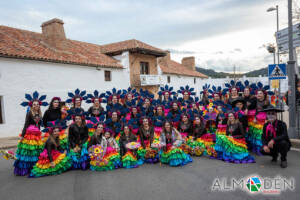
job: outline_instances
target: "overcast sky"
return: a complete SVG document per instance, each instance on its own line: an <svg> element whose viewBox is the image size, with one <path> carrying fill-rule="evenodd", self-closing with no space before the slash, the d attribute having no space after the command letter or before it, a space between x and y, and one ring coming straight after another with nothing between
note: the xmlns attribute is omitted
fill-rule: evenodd
<svg viewBox="0 0 300 200"><path fill-rule="evenodd" d="M71 39L98 44L105 44L134 38L163 49L171 49L171 58L179 62L183 56L195 56L197 66L218 71L231 72L235 64L238 71L243 72L264 67L273 62L273 58L262 45L275 42L274 34L276 29L276 12L265 12L270 7L279 5L280 23L280 28L285 28L287 24L287 0L93 0L89 1L65 0L44 1L38 0L10 0L0 2L0 24L37 32L41 32L40 26L43 22L56 17L62 19L65 23L66 36Z"/></svg>

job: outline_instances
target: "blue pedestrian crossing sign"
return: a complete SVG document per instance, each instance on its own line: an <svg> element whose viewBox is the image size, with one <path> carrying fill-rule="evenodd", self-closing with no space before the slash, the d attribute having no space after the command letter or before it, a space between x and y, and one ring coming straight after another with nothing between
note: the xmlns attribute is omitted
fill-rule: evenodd
<svg viewBox="0 0 300 200"><path fill-rule="evenodd" d="M268 75L270 80L279 79L286 79L286 64L270 64L268 67Z"/></svg>

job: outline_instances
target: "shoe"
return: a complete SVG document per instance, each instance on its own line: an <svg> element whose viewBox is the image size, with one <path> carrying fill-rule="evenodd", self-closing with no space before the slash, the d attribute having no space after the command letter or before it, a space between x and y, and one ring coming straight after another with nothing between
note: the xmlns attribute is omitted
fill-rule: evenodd
<svg viewBox="0 0 300 200"><path fill-rule="evenodd" d="M273 157L271 161L272 163L276 163L277 162L277 158L279 157Z"/></svg>
<svg viewBox="0 0 300 200"><path fill-rule="evenodd" d="M286 168L287 166L287 161L281 161L281 168Z"/></svg>

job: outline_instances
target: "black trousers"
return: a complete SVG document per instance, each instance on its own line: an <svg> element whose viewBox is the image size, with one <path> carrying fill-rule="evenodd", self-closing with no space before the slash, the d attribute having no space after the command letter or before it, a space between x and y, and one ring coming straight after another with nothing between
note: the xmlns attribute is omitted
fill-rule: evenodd
<svg viewBox="0 0 300 200"><path fill-rule="evenodd" d="M261 149L261 153L264 155L268 155L274 157L272 158L277 158L279 153L280 153L281 157L281 161L286 161L287 153L288 152L290 148L290 144L285 140L283 140L279 142L274 144L272 150L271 148L269 153L265 152L263 148Z"/></svg>

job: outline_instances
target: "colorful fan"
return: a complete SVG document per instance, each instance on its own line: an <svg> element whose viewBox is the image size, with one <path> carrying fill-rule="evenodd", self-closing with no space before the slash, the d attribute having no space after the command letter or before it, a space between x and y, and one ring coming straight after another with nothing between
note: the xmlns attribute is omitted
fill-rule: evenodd
<svg viewBox="0 0 300 200"><path fill-rule="evenodd" d="M13 159L11 160L16 160L17 159L14 152L5 150L0 150L1 155L2 153L3 158L5 158L6 160Z"/></svg>
<svg viewBox="0 0 300 200"><path fill-rule="evenodd" d="M126 144L126 148L133 150L133 149L137 149L142 146L141 145L141 144L137 142L131 142Z"/></svg>

